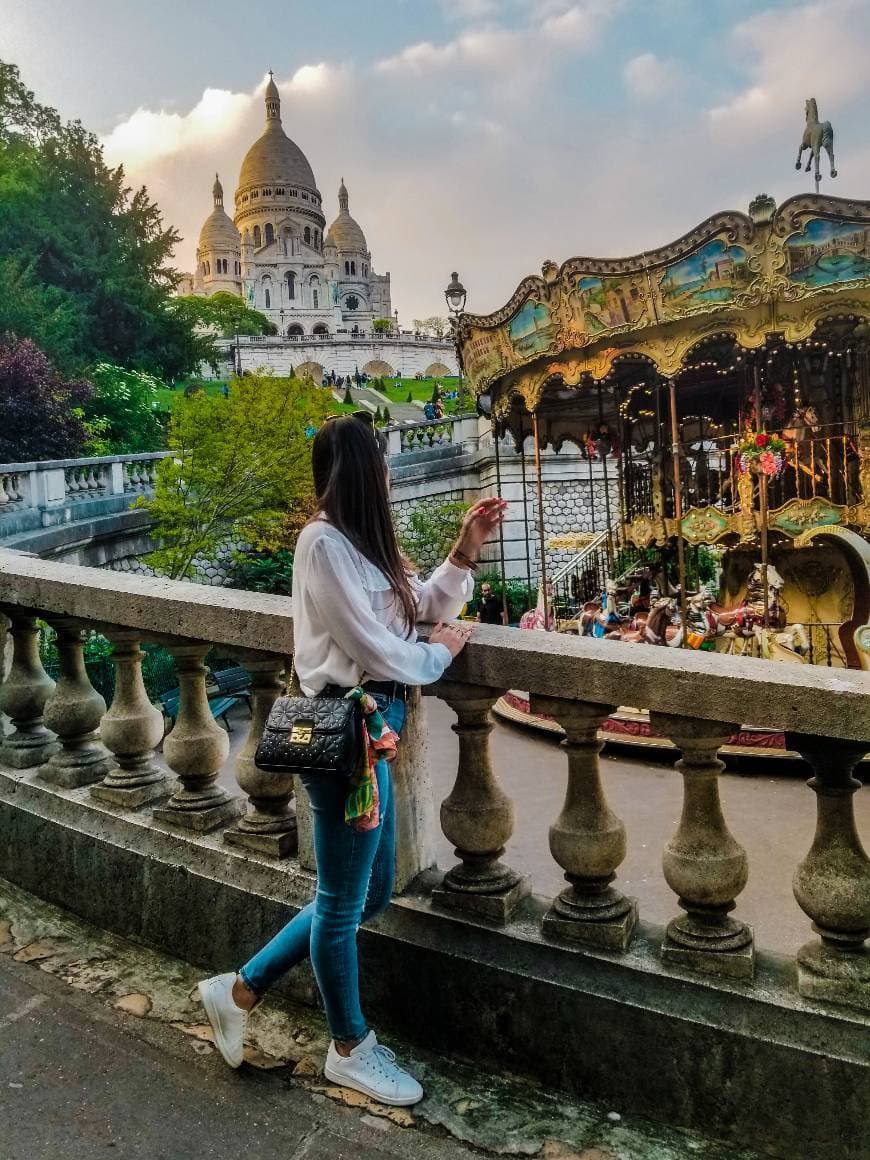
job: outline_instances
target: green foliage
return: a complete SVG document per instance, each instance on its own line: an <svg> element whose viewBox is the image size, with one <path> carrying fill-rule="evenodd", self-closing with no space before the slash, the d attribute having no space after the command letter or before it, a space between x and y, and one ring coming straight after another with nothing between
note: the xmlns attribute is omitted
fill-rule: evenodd
<svg viewBox="0 0 870 1160"><path fill-rule="evenodd" d="M434 404L438 403L441 398L441 392L439 382L434 382L432 392L430 397L430 401Z"/></svg>
<svg viewBox="0 0 870 1160"><path fill-rule="evenodd" d="M508 579L506 583L508 608L508 618L510 623L516 623L524 613L535 605L537 597L528 587L526 581L517 579ZM503 586L500 572L493 570L478 573L475 577L475 586L474 597L475 601L480 600L480 588L483 583L489 583L495 596L501 601Z"/></svg>
<svg viewBox="0 0 870 1160"><path fill-rule="evenodd" d="M425 500L417 503L410 514L407 530L399 535L402 548L410 560L423 570L445 558L457 539L464 517L469 507L467 503L460 501L439 502L434 500Z"/></svg>
<svg viewBox="0 0 870 1160"><path fill-rule="evenodd" d="M354 401L349 386L347 386L344 393L343 402L345 405L354 406Z"/></svg>
<svg viewBox="0 0 870 1160"><path fill-rule="evenodd" d="M386 333L391 332L393 325L393 319L389 318L378 318L373 320L372 324L372 328L375 333Z"/></svg>
<svg viewBox="0 0 870 1160"><path fill-rule="evenodd" d="M448 320L440 316L432 316L428 318L413 320L413 325L415 330L423 334L430 334L441 339L446 334L450 328L450 324Z"/></svg>
<svg viewBox="0 0 870 1160"><path fill-rule="evenodd" d="M298 513L310 511L313 482L311 476L311 441L305 434L306 427L319 425L331 411L329 395L307 381L248 374L234 381L228 397L200 393L177 402L169 427L168 446L175 454L159 462L154 498L140 501L154 515L160 548L149 558L158 570L176 579L191 575L195 559L214 560L223 545L234 533L260 542Z"/></svg>
<svg viewBox="0 0 870 1160"><path fill-rule="evenodd" d="M88 453L95 455L108 455L160 450L165 446L166 432L158 402L158 392L165 389L165 384L145 372L128 370L111 364L100 363L90 372L95 394L85 403L84 414L90 433Z"/></svg>
<svg viewBox="0 0 870 1160"><path fill-rule="evenodd" d="M178 275L168 264L180 235L163 225L160 212L143 187L135 191L126 185L123 169L108 169L98 139L78 122L63 124L55 111L40 105L23 84L15 65L0 61L0 333L9 330L35 339L65 375L80 372L97 361L137 367L172 378L195 368L208 353L208 345L169 306Z"/></svg>
<svg viewBox="0 0 870 1160"><path fill-rule="evenodd" d="M277 333L274 324L262 313L248 306L242 297L226 291L220 291L208 297L196 295L178 296L171 300L170 309L192 327L208 328L225 338L240 335L254 336Z"/></svg>
<svg viewBox="0 0 870 1160"><path fill-rule="evenodd" d="M374 423L379 426L383 424L384 420L382 412L379 405L376 409L374 416Z"/></svg>
<svg viewBox="0 0 870 1160"><path fill-rule="evenodd" d="M261 552L255 551L237 552L233 554L229 576L230 586L244 590L289 595L292 589L293 561L293 553L287 549L280 549L275 552Z"/></svg>
<svg viewBox="0 0 870 1160"><path fill-rule="evenodd" d="M389 408L385 406L383 410L383 424L387 425L388 424L392 423L392 419Z"/></svg>
<svg viewBox="0 0 870 1160"><path fill-rule="evenodd" d="M409 391L406 398L406 403L412 404L414 400L413 392Z"/></svg>

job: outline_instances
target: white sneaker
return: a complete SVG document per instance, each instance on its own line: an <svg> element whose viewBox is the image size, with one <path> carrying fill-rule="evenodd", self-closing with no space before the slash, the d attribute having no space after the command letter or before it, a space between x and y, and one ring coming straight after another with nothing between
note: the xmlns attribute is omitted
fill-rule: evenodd
<svg viewBox="0 0 870 1160"><path fill-rule="evenodd" d="M382 1103L393 1106L409 1106L417 1103L423 1098L424 1092L417 1080L397 1064L394 1052L378 1043L375 1034L372 1030L365 1039L353 1049L348 1057L341 1056L336 1049L334 1042L330 1042L324 1072L325 1076L333 1082L359 1091Z"/></svg>
<svg viewBox="0 0 870 1160"><path fill-rule="evenodd" d="M237 976L235 972L231 972L198 982L198 990L215 1036L215 1043L224 1059L231 1068L238 1068L243 1061L244 1040L247 1021L247 1012L236 1005L232 995L232 989Z"/></svg>

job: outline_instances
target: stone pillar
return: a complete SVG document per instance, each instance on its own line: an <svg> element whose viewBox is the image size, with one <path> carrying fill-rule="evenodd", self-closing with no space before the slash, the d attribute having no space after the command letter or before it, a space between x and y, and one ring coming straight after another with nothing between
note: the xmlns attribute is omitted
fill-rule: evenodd
<svg viewBox="0 0 870 1160"><path fill-rule="evenodd" d="M12 732L5 737L0 754L0 761L11 768L22 769L40 765L57 750L58 744L54 735L44 725L43 716L45 704L55 685L44 671L39 654L36 618L14 607L5 607L4 611L11 621L10 633L13 641L13 654L10 670L0 690L0 710L11 719Z"/></svg>
<svg viewBox="0 0 870 1160"><path fill-rule="evenodd" d="M294 794L293 775L266 773L256 767L254 757L267 719L273 704L284 688L283 675L285 664L283 657L269 654L247 654L239 658L251 675L252 701L252 720L247 740L236 761L235 774L238 784L248 797L253 810L243 814L237 827L226 831L224 837L228 843L277 858L283 858L295 853L297 848L297 827L295 811L292 801Z"/></svg>
<svg viewBox="0 0 870 1160"><path fill-rule="evenodd" d="M718 777L724 765L717 757L718 750L737 729L735 725L653 712L650 719L655 732L671 739L682 752L682 759L675 764L684 782L683 809L678 829L663 853L664 876L686 914L670 921L662 948L662 960L703 972L750 979L754 973L753 931L744 923L728 917L749 876L746 853L727 828L720 804Z"/></svg>
<svg viewBox="0 0 870 1160"><path fill-rule="evenodd" d="M157 820L200 832L206 832L235 819L244 809L243 803L216 784L218 773L229 752L228 734L215 721L211 713L206 692L206 670L203 661L210 647L206 642L172 642L168 647L175 660L180 692L179 712L175 725L164 741L164 756L171 770L178 775L181 785L165 805L154 809L153 816Z"/></svg>
<svg viewBox="0 0 870 1160"><path fill-rule="evenodd" d="M796 900L821 938L805 944L798 952L798 984L801 994L811 998L850 1005L870 1012L870 948L866 945L870 934L870 861L862 845L855 823L853 795L862 785L852 774L855 766L867 752L867 744L791 733L786 739L787 747L798 751L812 767L815 775L808 783L817 795L817 822L813 845L795 873L793 887Z"/></svg>
<svg viewBox="0 0 870 1160"><path fill-rule="evenodd" d="M129 809L137 808L167 793L167 780L165 774L154 762L154 750L163 737L163 715L149 700L142 677L142 653L139 633L134 630L107 628L104 632L112 644L116 679L115 692L111 707L102 722L101 733L105 745L115 756L118 766L109 772L101 783L92 787L91 795L98 800Z"/></svg>
<svg viewBox="0 0 870 1160"><path fill-rule="evenodd" d="M106 709L105 700L93 687L87 674L84 661L84 632L79 621L72 618L52 618L51 623L56 630L60 667L59 679L45 706L44 718L46 725L56 733L61 746L39 770L38 777L53 784L70 789L92 784L102 779L114 766L114 761L100 739L99 726Z"/></svg>
<svg viewBox="0 0 870 1160"><path fill-rule="evenodd" d="M544 918L544 933L569 939L595 947L626 951L637 923L637 904L611 885L626 854L626 836L624 824L609 808L601 781L599 755L604 744L598 738L598 730L617 707L532 694L531 701L532 712L555 718L567 734L562 744L568 755L568 786L562 811L549 832L550 854L563 869L570 886L559 895Z"/></svg>
<svg viewBox="0 0 870 1160"><path fill-rule="evenodd" d="M406 720L397 759L391 768L396 810L396 840L395 891L400 894L423 871L435 866L435 829L432 786L428 761L428 734L424 702L419 689L410 689L406 709Z"/></svg>
<svg viewBox="0 0 870 1160"><path fill-rule="evenodd" d="M440 905L467 911L497 922L507 922L521 898L529 893L529 882L499 860L514 829L514 805L497 784L490 760L489 737L493 727L489 711L503 690L442 680L432 690L457 713L458 721L452 728L459 738L459 759L456 781L450 794L441 805L442 831L453 844L460 862L445 874L442 885L432 892L432 901Z"/></svg>

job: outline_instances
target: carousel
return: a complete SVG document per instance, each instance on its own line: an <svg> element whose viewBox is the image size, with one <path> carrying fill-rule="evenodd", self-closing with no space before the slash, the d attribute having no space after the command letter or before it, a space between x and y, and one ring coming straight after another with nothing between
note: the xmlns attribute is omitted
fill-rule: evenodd
<svg viewBox="0 0 870 1160"><path fill-rule="evenodd" d="M531 462L528 483L537 548L538 606L523 618L523 627L595 636L603 647L666 647L710 650L791 663L870 669L870 203L809 193L780 204L762 194L747 211L717 213L672 244L626 259L573 258L524 280L503 308L490 315L461 314L456 335L462 364L481 413L491 416L496 452L508 437L523 459L524 502L528 503L525 464ZM579 454L598 509L598 530L559 538L576 549L568 563L549 569L542 454L570 445ZM606 737L653 744L646 717L626 708L607 723ZM542 728L559 728L530 714L524 693L514 690L496 706L502 714ZM783 753L783 737L744 732L731 739L736 751Z"/></svg>

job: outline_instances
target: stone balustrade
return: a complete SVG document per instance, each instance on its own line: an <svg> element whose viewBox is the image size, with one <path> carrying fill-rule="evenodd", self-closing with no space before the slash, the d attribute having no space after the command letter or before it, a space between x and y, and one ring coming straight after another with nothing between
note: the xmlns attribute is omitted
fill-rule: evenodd
<svg viewBox="0 0 870 1160"><path fill-rule="evenodd" d="M510 865L509 845L517 820L489 752L490 708L509 684L529 688L534 711L554 717L565 729L565 800L550 829L550 853L569 883L542 917L542 934L558 946L629 956L643 915L619 887L617 873L629 845L643 836L629 833L607 801L606 773L599 761L598 727L630 688L632 704L650 710L654 729L677 746L683 789L683 813L662 855L663 875L674 896L674 916L659 942L662 963L686 977L716 977L752 986L756 933L740 917L740 897L751 867L738 835L732 834L719 796L719 750L738 722L787 732L789 747L803 755L811 769L817 832L808 851L795 850L795 902L807 915L808 941L797 954L797 990L814 1000L870 1011L870 864L856 829L852 796L859 788L854 766L870 748L870 687L866 674L654 649L609 649L581 638L481 626L446 678L424 692L446 701L456 713L459 754L454 787L441 806L442 830L455 848L457 863L428 887L431 907L503 927L521 914L530 886ZM293 644L291 601L285 598L104 572L0 552L0 607L9 621L12 663L0 693L0 708L12 721L0 751L0 768L33 771L28 776L64 791L83 788L106 808L137 812L178 834L223 834L227 842L262 857L313 869L305 795L295 800L292 778L262 774L252 759L269 707L283 687ZM228 738L209 713L204 657L212 644L236 658L252 674L252 730L234 765L240 794L229 793L217 780L228 753ZM432 834L426 829L418 745L406 746L396 778L402 843L399 888L431 866ZM158 712L148 699L141 678L142 641L160 641L174 657L180 686L179 719L162 746L169 779L153 755L163 736ZM115 648L116 693L109 710L89 683L82 656L85 627L99 627ZM58 632L61 676L54 685L39 664L36 617L48 621ZM421 738L423 703L411 702L410 735Z"/></svg>
<svg viewBox="0 0 870 1160"><path fill-rule="evenodd" d="M6 512L37 509L47 512L83 500L145 492L153 487L157 461L167 456L169 451L50 461L39 461L0 465L0 520Z"/></svg>

